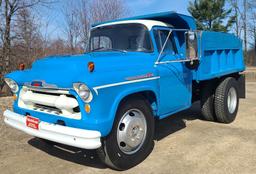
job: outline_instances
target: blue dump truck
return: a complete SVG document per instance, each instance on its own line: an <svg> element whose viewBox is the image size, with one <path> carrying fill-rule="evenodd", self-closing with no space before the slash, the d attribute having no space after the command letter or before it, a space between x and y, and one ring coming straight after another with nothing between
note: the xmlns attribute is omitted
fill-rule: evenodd
<svg viewBox="0 0 256 174"><path fill-rule="evenodd" d="M177 112L190 108L193 102L200 101L202 113L205 120L228 124L234 121L237 114L240 98L245 98L245 79L242 73L245 69L241 40L231 34L197 30L195 21L192 17L172 12L166 12L123 19L92 25L88 48L86 53L80 55L54 56L44 58L34 62L31 69L16 71L5 76L5 81L15 95L13 111L5 110L4 115L6 124L19 130L48 142L55 142L85 149L97 149L100 159L110 167L119 170L126 170L140 163L151 153L154 142L155 124L156 120L166 118Z"/></svg>

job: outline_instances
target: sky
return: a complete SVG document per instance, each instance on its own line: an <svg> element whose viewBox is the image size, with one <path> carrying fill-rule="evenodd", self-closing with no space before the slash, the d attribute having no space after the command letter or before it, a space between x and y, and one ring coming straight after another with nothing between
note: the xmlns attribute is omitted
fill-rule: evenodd
<svg viewBox="0 0 256 174"><path fill-rule="evenodd" d="M132 15L142 15L147 14L160 12L167 11L175 11L179 13L187 14L187 15L189 14L187 10L188 4L189 4L189 0L125 0L131 11Z"/></svg>
<svg viewBox="0 0 256 174"><path fill-rule="evenodd" d="M174 11L180 13L189 15L187 9L189 2L189 0L124 0L124 1L128 7L129 11L129 15L125 17L130 17L140 15L144 15L153 13L157 13L167 11ZM41 26L42 33L48 33L48 36L53 39L62 38L63 38L64 28L63 30L64 22L63 16L61 10L63 6L63 1L65 1L66 0L61 0L53 6L53 8L46 10L38 11L39 14L40 12L44 22ZM47 24L47 29L42 26L46 26ZM51 21L50 23L46 21Z"/></svg>

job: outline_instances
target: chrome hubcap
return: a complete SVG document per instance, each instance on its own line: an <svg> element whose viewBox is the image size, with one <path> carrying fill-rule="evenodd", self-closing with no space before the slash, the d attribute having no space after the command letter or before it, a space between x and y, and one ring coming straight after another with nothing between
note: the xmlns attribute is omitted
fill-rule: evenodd
<svg viewBox="0 0 256 174"><path fill-rule="evenodd" d="M141 147L144 143L147 131L147 127L146 120L144 115L140 110L136 109L131 109L124 114L120 120L120 121L118 125L117 136L117 140L120 150L124 153L129 154L133 154L137 152Z"/></svg>
<svg viewBox="0 0 256 174"><path fill-rule="evenodd" d="M236 91L234 87L230 88L230 89L228 93L228 97L227 102L229 112L232 114L235 112L237 105L237 95Z"/></svg>

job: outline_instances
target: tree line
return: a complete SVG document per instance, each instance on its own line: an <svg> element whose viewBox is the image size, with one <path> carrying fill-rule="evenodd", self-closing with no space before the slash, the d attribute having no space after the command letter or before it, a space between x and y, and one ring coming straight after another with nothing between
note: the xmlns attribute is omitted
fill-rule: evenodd
<svg viewBox="0 0 256 174"><path fill-rule="evenodd" d="M197 26L199 30L209 30L214 31L229 32L233 33L237 36L243 40L244 51L245 61L247 65L256 65L256 0L193 0L195 1L190 1L189 5L188 10L192 16L196 19Z"/></svg>

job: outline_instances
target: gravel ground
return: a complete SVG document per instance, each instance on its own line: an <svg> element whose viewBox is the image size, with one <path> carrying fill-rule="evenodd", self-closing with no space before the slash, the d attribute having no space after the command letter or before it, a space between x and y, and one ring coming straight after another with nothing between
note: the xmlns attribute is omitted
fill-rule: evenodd
<svg viewBox="0 0 256 174"><path fill-rule="evenodd" d="M158 122L157 123L157 130L155 148L149 157L143 162L137 166L123 173L175 173L179 174L188 173L192 174L205 173L209 174L220 173L244 173L256 174L256 82L249 82L247 85L247 99L240 102L240 107L238 117L234 123L227 125L203 121L200 118L199 104L195 104L191 109L180 113ZM45 173L50 174L56 173L69 174L74 174L119 173L108 168L100 162L94 151L91 151L64 146L50 146L42 142L38 139L27 135L4 125L3 120L2 113L6 108L10 108L12 102L10 98L0 98L0 174L11 174L15 173L24 174L41 174Z"/></svg>

